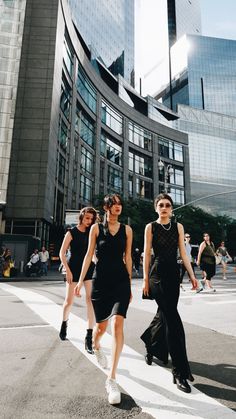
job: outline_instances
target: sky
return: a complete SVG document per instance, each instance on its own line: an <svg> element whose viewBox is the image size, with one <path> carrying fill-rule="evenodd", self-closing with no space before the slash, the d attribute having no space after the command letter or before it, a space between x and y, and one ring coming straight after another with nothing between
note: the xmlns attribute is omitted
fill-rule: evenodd
<svg viewBox="0 0 236 419"><path fill-rule="evenodd" d="M236 0L201 0L202 22L202 33L203 35L236 40Z"/></svg>

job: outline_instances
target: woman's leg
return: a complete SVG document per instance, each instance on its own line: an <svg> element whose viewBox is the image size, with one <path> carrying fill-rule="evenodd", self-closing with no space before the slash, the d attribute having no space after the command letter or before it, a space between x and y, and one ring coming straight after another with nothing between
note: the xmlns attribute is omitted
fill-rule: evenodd
<svg viewBox="0 0 236 419"><path fill-rule="evenodd" d="M63 321L67 321L69 316L70 311L73 304L74 298L74 289L77 283L78 282L73 282L70 284L66 283L66 295L65 300L63 306Z"/></svg>
<svg viewBox="0 0 236 419"><path fill-rule="evenodd" d="M87 314L88 329L93 329L95 323L95 319L93 307L91 299L92 284L92 280L85 280L84 283L85 290L86 294L86 298Z"/></svg>
<svg viewBox="0 0 236 419"><path fill-rule="evenodd" d="M106 331L108 323L108 320L101 322L96 324L93 331L93 341L95 351L100 349L100 341L103 335Z"/></svg>
<svg viewBox="0 0 236 419"><path fill-rule="evenodd" d="M124 335L123 331L124 323L124 317L120 315L114 315L112 321L112 345L111 362L111 366L109 376L109 378L115 379L116 377L116 371L121 352L123 347L124 341Z"/></svg>
<svg viewBox="0 0 236 419"><path fill-rule="evenodd" d="M221 263L222 265L222 269L223 279L226 279L226 271L227 267L226 263L222 260Z"/></svg>
<svg viewBox="0 0 236 419"><path fill-rule="evenodd" d="M66 283L66 295L65 300L63 306L63 320L61 326L60 333L59 331L59 336L61 340L66 340L67 338L67 323L69 315L74 299L74 290L76 283L77 282L73 282L70 284Z"/></svg>

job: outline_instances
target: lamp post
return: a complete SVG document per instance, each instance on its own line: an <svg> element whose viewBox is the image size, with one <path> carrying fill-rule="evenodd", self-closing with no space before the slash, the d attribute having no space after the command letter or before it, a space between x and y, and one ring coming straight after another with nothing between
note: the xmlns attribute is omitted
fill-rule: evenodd
<svg viewBox="0 0 236 419"><path fill-rule="evenodd" d="M161 173L164 169L164 192L166 193L168 192L169 176L174 173L174 170L171 164L166 164L160 159L158 163L158 167Z"/></svg>

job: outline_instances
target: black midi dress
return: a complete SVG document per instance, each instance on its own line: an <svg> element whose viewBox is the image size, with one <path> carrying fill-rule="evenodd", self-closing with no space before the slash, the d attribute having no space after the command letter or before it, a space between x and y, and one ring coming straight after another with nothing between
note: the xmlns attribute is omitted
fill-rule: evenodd
<svg viewBox="0 0 236 419"><path fill-rule="evenodd" d="M74 227L69 230L72 237L72 239L70 243L70 247L71 255L68 265L72 273L73 277L73 282L77 282L79 279L81 271L84 258L87 251L88 245L89 232L88 228L85 232L81 232L77 227ZM94 267L95 266L93 262L91 262L90 266L85 276L84 281L91 280L93 275Z"/></svg>
<svg viewBox="0 0 236 419"><path fill-rule="evenodd" d="M178 312L177 307L179 296L179 267L177 263L177 252L179 235L178 231L177 222L163 226L156 222L152 222L153 243L152 241L155 259L150 271L149 283L151 296L155 299L158 306L157 312L151 323L141 337L146 346L147 352L155 356L163 362L167 364L169 353L172 360L172 370L175 375L182 378L190 378L190 369L187 357L184 328Z"/></svg>
<svg viewBox="0 0 236 419"><path fill-rule="evenodd" d="M121 223L117 233L113 235L109 232L108 228L105 228L103 224L99 224L99 234L96 241L96 251L97 261L94 273L93 280L92 293L91 297L97 323L104 321L117 314L126 317L128 307L131 293L129 276L123 259L126 246L126 232L125 225Z"/></svg>

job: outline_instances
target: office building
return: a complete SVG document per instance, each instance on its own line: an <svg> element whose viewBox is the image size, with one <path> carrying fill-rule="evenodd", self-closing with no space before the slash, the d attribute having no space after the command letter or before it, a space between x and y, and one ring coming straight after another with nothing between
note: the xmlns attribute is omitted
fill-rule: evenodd
<svg viewBox="0 0 236 419"><path fill-rule="evenodd" d="M176 104L184 104L196 108L233 116L236 116L236 93L236 41L202 36L187 35L181 38L171 49L171 71L172 75L171 90L169 85L158 97L162 97L162 102L167 106L171 107L171 95L172 99L173 109L176 110Z"/></svg>
<svg viewBox="0 0 236 419"><path fill-rule="evenodd" d="M132 85L134 84L134 38L135 0L68 0L70 6L72 19L84 41L89 48L94 59L98 59L102 63L110 70L112 74L116 76L119 74L124 77L126 81Z"/></svg>
<svg viewBox="0 0 236 419"><path fill-rule="evenodd" d="M185 34L201 35L201 17L200 0L160 0L157 2L153 1L152 6L149 10L149 15L145 23L147 27L153 18L153 14L156 15L156 25L152 24L153 25L146 30L150 31L148 40L147 44L152 43L152 48L151 57L147 57L146 61L151 63L147 66L144 61L144 69L142 77L142 84L143 94L149 94L156 97L166 86L170 84L171 75L170 56L170 48ZM140 0L142 8L146 10L146 4L145 0ZM143 49L145 55L145 46ZM150 35L153 31L153 36Z"/></svg>
<svg viewBox="0 0 236 419"><path fill-rule="evenodd" d="M96 205L97 196L112 192L118 192L125 198L152 200L154 196L165 189L170 192L176 204L180 204L189 199L189 183L188 140L187 135L163 124L152 120L150 114L155 111L167 120L176 119L177 115L154 101L143 99L121 76L117 79L105 69L101 76L94 69L89 51L81 40L77 30L73 24L67 0L59 0L36 2L32 0L26 0L25 15L21 50L18 82L16 96L15 112L6 129L13 133L9 143L10 167L4 178L7 186L3 217L4 232L10 235L15 234L32 235L47 245L52 242L58 247L64 232L65 210L77 210L86 205ZM158 170L160 158L164 165L163 170Z"/></svg>
<svg viewBox="0 0 236 419"><path fill-rule="evenodd" d="M194 203L209 213L228 216L236 219L236 173L235 169L236 149L236 117L228 116L222 114L194 108L184 105L178 105L178 111L179 119L174 122L175 127L187 133L189 138L190 179L191 196L191 200L198 200ZM199 199L203 197L207 197L204 199Z"/></svg>

